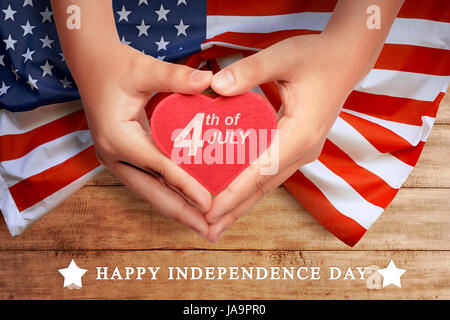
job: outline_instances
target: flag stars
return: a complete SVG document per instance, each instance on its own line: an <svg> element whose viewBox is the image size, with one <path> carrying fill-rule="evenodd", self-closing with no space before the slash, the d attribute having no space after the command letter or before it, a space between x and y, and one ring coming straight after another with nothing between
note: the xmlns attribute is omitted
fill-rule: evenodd
<svg viewBox="0 0 450 320"><path fill-rule="evenodd" d="M3 40L6 44L6 50L11 49L14 51L15 51L15 42L16 44L17 40L12 39L10 33L8 37L8 38Z"/></svg>
<svg viewBox="0 0 450 320"><path fill-rule="evenodd" d="M40 39L40 41L42 41L43 45L42 43L42 48L48 47L48 48L52 49L51 44L55 41L50 39L49 40L48 35L46 35L45 38Z"/></svg>
<svg viewBox="0 0 450 320"><path fill-rule="evenodd" d="M24 0L24 2L23 7L24 7L28 5L32 7L33 7L33 2L32 1L34 0Z"/></svg>
<svg viewBox="0 0 450 320"><path fill-rule="evenodd" d="M61 79L59 80L63 86L64 90L66 88L72 88L72 83L74 82L72 82L67 79L67 76L65 76L65 78L61 80Z"/></svg>
<svg viewBox="0 0 450 320"><path fill-rule="evenodd" d="M38 5L38 0L34 9L34 0L13 0L0 3L0 23L11 26L0 38L0 73L9 73L9 78L0 79L0 87L3 94L15 95L14 86L20 81L29 94L42 93L48 83L52 82L62 91L70 92L69 88L76 88L76 84L73 78L67 72L59 74L58 68L66 62L64 55L59 46L58 40L52 32L49 32L45 29L55 23L55 16L49 4ZM143 0L135 0L129 2L121 1L122 5L115 6L115 19L123 27L118 28L121 43L134 46L160 60L170 59L174 55L179 56L181 47L176 43L176 39L187 39L193 35L194 31L188 23L193 23L186 16L193 1L180 0L169 2L163 1L158 3L159 7L153 1ZM37 15L34 19L25 15L30 10L35 10ZM142 9L146 8L150 13L146 15L136 11L137 8ZM158 23L169 25L168 30L159 28ZM9 57L14 55L18 63L13 64ZM34 71L26 69L33 64L38 68ZM21 68L18 72L20 64L25 64L25 69ZM25 43L21 38L22 33ZM48 54L53 53L53 58ZM27 84L31 90L28 91Z"/></svg>
<svg viewBox="0 0 450 320"><path fill-rule="evenodd" d="M34 35L33 34L32 30L36 27L31 25L30 24L28 20L27 21L25 25L21 25L22 29L23 27L24 32L23 36L27 35L28 34Z"/></svg>
<svg viewBox="0 0 450 320"><path fill-rule="evenodd" d="M12 21L16 21L14 19L14 14L18 12L14 10L12 10L10 5L8 5L8 8L1 11L3 11L5 15L5 17L4 21L8 21L6 20L11 19Z"/></svg>
<svg viewBox="0 0 450 320"><path fill-rule="evenodd" d="M179 24L174 26L177 30L177 36L181 35L187 36L186 29L190 27L190 25L186 25L184 24L182 19L181 19Z"/></svg>
<svg viewBox="0 0 450 320"><path fill-rule="evenodd" d="M158 22L163 19L166 21L167 21L167 14L171 11L169 10L164 9L163 4L161 4L160 9L154 12L158 15Z"/></svg>
<svg viewBox="0 0 450 320"><path fill-rule="evenodd" d="M163 36L162 35L160 41L156 41L155 44L157 44L158 48L157 51L163 50L167 50L167 45L171 42L168 42L164 40Z"/></svg>
<svg viewBox="0 0 450 320"><path fill-rule="evenodd" d="M11 88L11 86L6 86L4 82L2 82L2 86L0 88L0 96L5 95L6 95L9 88Z"/></svg>
<svg viewBox="0 0 450 320"><path fill-rule="evenodd" d="M133 11L127 11L124 5L123 4L121 11L117 11L117 13L119 16L119 22L123 20L128 21L126 22L130 21L128 19L128 15Z"/></svg>
<svg viewBox="0 0 450 320"><path fill-rule="evenodd" d="M47 62L43 65L39 67L43 70L43 74L42 77L45 77L47 74L53 76L52 71L52 69L56 66L49 64L48 60L45 61Z"/></svg>
<svg viewBox="0 0 450 320"><path fill-rule="evenodd" d="M122 35L121 42L121 43L126 45L130 45L132 43L130 41L126 41L125 37L123 36Z"/></svg>
<svg viewBox="0 0 450 320"><path fill-rule="evenodd" d="M47 21L51 23L52 23L52 19L51 18L53 14L51 10L50 12L47 6L45 10L45 11L39 13L42 15L42 19L41 23L43 23Z"/></svg>
<svg viewBox="0 0 450 320"><path fill-rule="evenodd" d="M142 35L144 35L148 36L147 30L150 28L150 25L146 25L144 19L143 19L141 23L141 25L135 27L139 30L138 38L139 37Z"/></svg>
<svg viewBox="0 0 450 320"><path fill-rule="evenodd" d="M37 83L37 79L33 79L30 74L29 76L28 74L28 81L25 82L30 86L30 87L32 91L35 89L39 90L39 89L36 83Z"/></svg>
<svg viewBox="0 0 450 320"><path fill-rule="evenodd" d="M28 61L28 60L33 61L32 56L35 52L36 51L30 51L28 47L27 50L28 51L24 54L21 55L25 58L24 63Z"/></svg>

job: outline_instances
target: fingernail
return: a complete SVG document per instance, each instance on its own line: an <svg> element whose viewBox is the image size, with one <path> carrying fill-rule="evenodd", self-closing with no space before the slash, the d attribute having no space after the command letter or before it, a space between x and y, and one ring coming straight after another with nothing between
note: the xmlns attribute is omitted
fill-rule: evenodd
<svg viewBox="0 0 450 320"><path fill-rule="evenodd" d="M235 79L231 71L227 70L220 72L215 76L214 83L215 87L219 89L225 90L231 88L235 83Z"/></svg>
<svg viewBox="0 0 450 320"><path fill-rule="evenodd" d="M195 71L191 73L190 78L193 81L198 82L202 82L207 78L208 78L213 74L209 71L207 71L195 70Z"/></svg>

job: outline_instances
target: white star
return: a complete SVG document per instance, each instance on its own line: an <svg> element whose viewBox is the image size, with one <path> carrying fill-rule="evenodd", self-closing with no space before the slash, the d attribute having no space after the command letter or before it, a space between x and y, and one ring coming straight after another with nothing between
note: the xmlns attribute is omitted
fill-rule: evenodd
<svg viewBox="0 0 450 320"><path fill-rule="evenodd" d="M18 41L13 39L12 40L10 33L8 39L6 39L2 40L6 43L6 48L5 50L11 49L15 51L15 43Z"/></svg>
<svg viewBox="0 0 450 320"><path fill-rule="evenodd" d="M5 66L4 61L4 59L5 55L0 55L0 65Z"/></svg>
<svg viewBox="0 0 450 320"><path fill-rule="evenodd" d="M157 59L160 60L164 60L166 56L158 56Z"/></svg>
<svg viewBox="0 0 450 320"><path fill-rule="evenodd" d="M34 0L24 0L23 8L24 7L28 5L32 6L33 8L33 2L32 1Z"/></svg>
<svg viewBox="0 0 450 320"><path fill-rule="evenodd" d="M138 6L140 6L142 4L146 4L148 7L148 3L147 0L139 0Z"/></svg>
<svg viewBox="0 0 450 320"><path fill-rule="evenodd" d="M142 22L140 26L136 26L136 27L139 31L139 33L138 37L139 37L144 34L147 36L148 36L147 30L150 28L150 25L145 25L145 23L143 19Z"/></svg>
<svg viewBox="0 0 450 320"><path fill-rule="evenodd" d="M64 89L65 88L72 88L71 84L73 83L67 79L67 76L64 76L66 77L62 80L58 80L62 83Z"/></svg>
<svg viewBox="0 0 450 320"><path fill-rule="evenodd" d="M164 41L163 35L162 37L161 35L161 40L159 42L155 42L155 45L156 43L158 47L157 51L163 50L167 50L167 45L171 42L168 42Z"/></svg>
<svg viewBox="0 0 450 320"><path fill-rule="evenodd" d="M87 269L83 269L78 267L73 259L72 260L68 267L63 269L58 269L58 270L64 277L64 283L63 287L66 287L72 285L72 284L79 288L83 287L82 286L82 282L81 279L84 274L88 271Z"/></svg>
<svg viewBox="0 0 450 320"><path fill-rule="evenodd" d="M121 44L122 43L126 45L128 45L132 43L129 41L125 41L127 40L123 37L125 36L122 36L121 40Z"/></svg>
<svg viewBox="0 0 450 320"><path fill-rule="evenodd" d="M61 56L61 62L64 62L65 60L64 54L62 52L58 54Z"/></svg>
<svg viewBox="0 0 450 320"><path fill-rule="evenodd" d="M190 27L190 25L184 25L183 21L181 18L179 25L177 25L173 26L177 29L177 36L180 36L178 35L183 34L185 36L187 36L186 29Z"/></svg>
<svg viewBox="0 0 450 320"><path fill-rule="evenodd" d="M44 77L48 74L52 76L53 76L52 72L52 68L56 67L55 66L50 64L49 63L47 59L45 65L40 66L40 67L43 71L43 73L42 77Z"/></svg>
<svg viewBox="0 0 450 320"><path fill-rule="evenodd" d="M27 19L26 25L22 25L20 26L24 29L24 33L23 36L25 36L27 34L33 34L32 30L36 27L31 25L30 25L28 20Z"/></svg>
<svg viewBox="0 0 450 320"><path fill-rule="evenodd" d="M157 12L158 17L158 21L162 20L163 19L167 21L167 14L171 11L169 10L165 10L162 4L161 3L160 10L155 11L156 14Z"/></svg>
<svg viewBox="0 0 450 320"><path fill-rule="evenodd" d="M5 14L5 21L9 19L12 19L10 20L15 21L14 18L14 14L18 12L14 10L12 10L10 5L8 5L8 8L3 10L2 10Z"/></svg>
<svg viewBox="0 0 450 320"><path fill-rule="evenodd" d="M43 22L48 21L51 23L52 22L51 17L53 14L51 10L50 12L47 6L45 10L45 11L39 13L43 16L41 17L43 17L41 23L45 23Z"/></svg>
<svg viewBox="0 0 450 320"><path fill-rule="evenodd" d="M379 269L378 271L383 277L383 288L389 285L389 284L393 284L399 287L401 287L400 277L406 272L406 270L397 268L392 260L391 259L388 265L385 269Z"/></svg>
<svg viewBox="0 0 450 320"><path fill-rule="evenodd" d="M21 55L25 58L24 62L27 62L29 60L33 61L32 56L35 52L36 51L30 51L28 47L27 50L28 51L24 54Z"/></svg>
<svg viewBox="0 0 450 320"><path fill-rule="evenodd" d="M17 72L19 71L16 69L15 70L12 64L11 67L11 71L14 75L17 82L20 77Z"/></svg>
<svg viewBox="0 0 450 320"><path fill-rule="evenodd" d="M133 11L127 11L124 6L123 4L121 11L117 11L117 14L119 14L119 22L123 20L127 21L128 23L128 15Z"/></svg>
<svg viewBox="0 0 450 320"><path fill-rule="evenodd" d="M33 79L29 74L28 76L28 81L26 82L29 86L30 85L31 90L35 89L39 90L38 86L36 85L37 81L37 79Z"/></svg>
<svg viewBox="0 0 450 320"><path fill-rule="evenodd" d="M177 6L183 3L183 4L187 5L186 0L178 0L177 5Z"/></svg>
<svg viewBox="0 0 450 320"><path fill-rule="evenodd" d="M2 82L2 87L0 87L0 97L1 95L5 95L7 94L7 90L12 87L10 86L6 86L4 82Z"/></svg>
<svg viewBox="0 0 450 320"><path fill-rule="evenodd" d="M49 40L48 35L46 35L45 38L40 39L43 43L42 48L48 47L48 48L52 49L51 46L51 44L55 41L50 39Z"/></svg>

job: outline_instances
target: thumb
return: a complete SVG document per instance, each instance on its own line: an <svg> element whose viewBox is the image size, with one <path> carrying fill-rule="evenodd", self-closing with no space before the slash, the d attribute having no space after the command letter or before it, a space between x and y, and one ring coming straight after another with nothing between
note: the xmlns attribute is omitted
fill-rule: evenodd
<svg viewBox="0 0 450 320"><path fill-rule="evenodd" d="M195 94L200 93L210 86L212 75L212 71L203 71L188 67L188 66L161 61L150 56L146 56L145 61L143 66L141 65L138 71L137 84L139 91L148 92L153 92L157 91L162 92L174 92L188 94Z"/></svg>
<svg viewBox="0 0 450 320"><path fill-rule="evenodd" d="M264 50L235 62L214 75L211 84L212 89L219 94L226 96L237 95L248 91L260 84L276 80L280 80L282 67L281 64L281 57L274 48L268 48Z"/></svg>

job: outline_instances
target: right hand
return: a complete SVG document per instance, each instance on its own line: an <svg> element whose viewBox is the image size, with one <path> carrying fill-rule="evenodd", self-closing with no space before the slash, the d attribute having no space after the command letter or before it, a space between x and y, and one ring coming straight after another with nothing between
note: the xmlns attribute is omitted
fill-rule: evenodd
<svg viewBox="0 0 450 320"><path fill-rule="evenodd" d="M115 48L108 48L109 57L85 59L89 64L82 72L77 74L76 79L99 161L115 173L126 186L154 205L159 212L170 217L191 228L201 236L207 238L209 227L204 216L211 206L211 194L192 177L158 150L151 136L149 123L144 108L154 92L175 92L189 94L197 94L209 87L213 73L207 71L197 71L186 66L167 63L146 55L128 46L118 43Z"/></svg>

